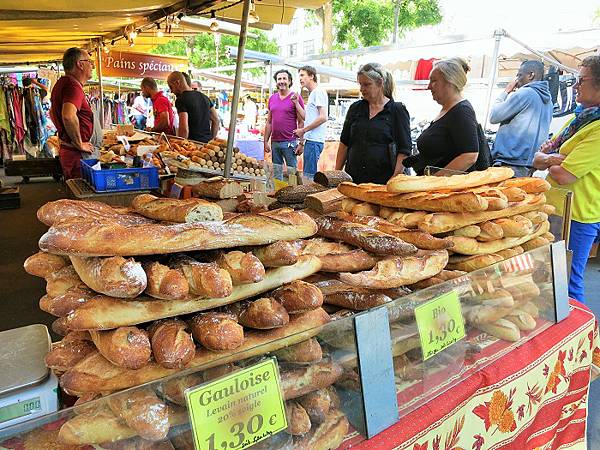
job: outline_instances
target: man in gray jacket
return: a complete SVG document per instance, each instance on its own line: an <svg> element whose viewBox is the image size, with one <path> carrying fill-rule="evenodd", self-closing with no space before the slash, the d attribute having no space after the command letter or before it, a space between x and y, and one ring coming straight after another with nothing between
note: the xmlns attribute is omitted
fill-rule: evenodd
<svg viewBox="0 0 600 450"><path fill-rule="evenodd" d="M553 109L548 82L543 80L544 67L541 61L524 61L520 67L515 80L508 84L505 90L497 99L491 109L490 120L492 124L500 123L492 151L493 166L509 166L514 170L517 177L527 176L531 168L534 155L541 144L547 140Z"/></svg>

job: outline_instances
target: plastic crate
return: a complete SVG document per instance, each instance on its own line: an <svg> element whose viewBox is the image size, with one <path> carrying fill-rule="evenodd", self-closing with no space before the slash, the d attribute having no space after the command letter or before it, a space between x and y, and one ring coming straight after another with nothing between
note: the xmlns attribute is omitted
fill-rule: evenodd
<svg viewBox="0 0 600 450"><path fill-rule="evenodd" d="M156 167L144 168L137 168L92 170L92 166L96 164L98 160L92 159L81 160L81 166L83 178L88 182L96 192L112 192L155 189L159 189L159 181L158 170Z"/></svg>

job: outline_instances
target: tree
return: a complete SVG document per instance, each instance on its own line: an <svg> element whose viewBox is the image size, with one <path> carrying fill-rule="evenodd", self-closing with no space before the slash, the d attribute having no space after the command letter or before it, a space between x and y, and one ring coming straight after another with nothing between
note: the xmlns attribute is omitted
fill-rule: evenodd
<svg viewBox="0 0 600 450"><path fill-rule="evenodd" d="M187 56L194 67L199 68L209 68L216 67L216 42L212 33L202 33L197 35L185 37L184 39L175 39L160 45L153 49L151 53L178 56ZM255 38L248 38L247 43L247 49L276 54L278 53L278 47L275 41L271 39L262 31L253 29L251 32L258 36ZM224 35L221 35L219 47L219 64L224 65L235 64L235 60L231 58L227 57L226 46L238 46L238 36Z"/></svg>
<svg viewBox="0 0 600 450"><path fill-rule="evenodd" d="M393 36L392 41L395 42L399 33L426 25L437 24L442 20L438 0L331 0L332 15L333 19L332 26L336 31L335 36L337 47L343 49L380 45ZM331 29L327 29L326 10L324 6L316 11L315 15L324 27L323 36L333 35Z"/></svg>

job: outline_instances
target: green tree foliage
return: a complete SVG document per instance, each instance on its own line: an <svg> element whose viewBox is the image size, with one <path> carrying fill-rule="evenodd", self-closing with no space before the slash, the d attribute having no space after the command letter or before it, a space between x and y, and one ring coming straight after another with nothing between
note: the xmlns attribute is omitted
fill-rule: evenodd
<svg viewBox="0 0 600 450"><path fill-rule="evenodd" d="M210 68L216 66L216 43L213 33L204 33L193 36L187 37L184 39L176 39L160 45L153 49L151 53L178 56L189 56L190 61L195 68ZM278 47L274 40L270 39L263 31L251 29L251 33L256 35L256 38L248 37L246 49L276 54L278 53ZM227 46L238 46L238 37L222 34L219 47L219 66L235 64L235 59L228 58L226 54Z"/></svg>
<svg viewBox="0 0 600 450"><path fill-rule="evenodd" d="M438 0L332 0L333 14L333 25L337 33L335 33L336 47L341 48L352 48L379 45L388 41L394 30L396 16L399 33L422 26L436 24L441 21L441 12L439 7ZM316 17L320 17L318 11Z"/></svg>

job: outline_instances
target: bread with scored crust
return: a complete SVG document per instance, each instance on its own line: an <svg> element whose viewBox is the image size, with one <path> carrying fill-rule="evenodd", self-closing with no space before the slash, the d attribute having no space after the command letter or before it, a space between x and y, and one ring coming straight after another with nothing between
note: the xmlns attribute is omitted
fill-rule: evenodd
<svg viewBox="0 0 600 450"><path fill-rule="evenodd" d="M148 194L142 194L133 198L131 206L136 212L144 216L155 220L180 223L187 223L211 221L218 221L223 219L223 212L218 204L198 198L179 199L167 198L161 198Z"/></svg>

